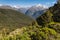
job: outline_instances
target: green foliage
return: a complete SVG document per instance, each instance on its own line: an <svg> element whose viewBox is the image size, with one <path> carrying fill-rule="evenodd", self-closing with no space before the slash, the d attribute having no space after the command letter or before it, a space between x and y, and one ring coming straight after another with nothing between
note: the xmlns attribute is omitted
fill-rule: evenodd
<svg viewBox="0 0 60 40"><path fill-rule="evenodd" d="M48 24L48 23L53 21L52 16L54 15L49 11L45 12L44 14L37 18L37 20L38 24L44 26Z"/></svg>
<svg viewBox="0 0 60 40"><path fill-rule="evenodd" d="M56 39L60 36L57 36L57 32L53 29L46 27L41 28L40 26L26 26L28 27L23 27L19 29L13 30L15 31L11 32L7 35L5 35L5 36L0 34L1 35L0 38L2 40L49 40L47 39L51 40ZM51 37L52 37L52 38L51 39Z"/></svg>
<svg viewBox="0 0 60 40"><path fill-rule="evenodd" d="M60 23L54 23L56 24L51 24L50 23L49 28L51 28L55 30L60 33Z"/></svg>
<svg viewBox="0 0 60 40"><path fill-rule="evenodd" d="M44 39L49 40L60 40L60 35L59 37L60 33L60 4L58 3L54 5L54 6L49 8L45 13L36 19L38 24L41 26L43 26L42 29L39 29L43 31L38 32L41 34L40 37L42 36L43 39L39 39L42 40L46 40Z"/></svg>
<svg viewBox="0 0 60 40"><path fill-rule="evenodd" d="M44 26L49 25L49 23L54 22L59 22L60 24L60 4L56 3L58 4L56 4L48 9L45 13L36 19L38 24Z"/></svg>

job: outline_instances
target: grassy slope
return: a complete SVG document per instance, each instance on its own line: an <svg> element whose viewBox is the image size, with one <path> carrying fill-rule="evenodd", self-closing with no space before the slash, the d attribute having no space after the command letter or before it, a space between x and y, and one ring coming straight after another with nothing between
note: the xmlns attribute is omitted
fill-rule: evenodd
<svg viewBox="0 0 60 40"><path fill-rule="evenodd" d="M14 10L8 9L1 9L0 7L0 31L2 28L6 28L13 29L18 28L24 26L31 25L31 24L33 20L34 19L32 19L29 17L21 13Z"/></svg>

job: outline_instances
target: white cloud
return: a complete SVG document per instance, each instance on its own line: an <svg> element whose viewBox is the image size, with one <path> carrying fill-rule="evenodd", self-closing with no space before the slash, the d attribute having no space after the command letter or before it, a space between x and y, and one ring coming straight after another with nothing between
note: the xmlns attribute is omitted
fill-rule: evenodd
<svg viewBox="0 0 60 40"><path fill-rule="evenodd" d="M50 3L48 2L44 4L48 7L48 8L52 6L54 6L52 5L56 2L52 2Z"/></svg>
<svg viewBox="0 0 60 40"><path fill-rule="evenodd" d="M54 2L47 2L44 4L48 5L51 5L56 3L56 1L52 1Z"/></svg>
<svg viewBox="0 0 60 40"><path fill-rule="evenodd" d="M30 6L26 6L16 5L11 5L12 7L19 8L30 8Z"/></svg>
<svg viewBox="0 0 60 40"><path fill-rule="evenodd" d="M0 4L1 7L3 4Z"/></svg>

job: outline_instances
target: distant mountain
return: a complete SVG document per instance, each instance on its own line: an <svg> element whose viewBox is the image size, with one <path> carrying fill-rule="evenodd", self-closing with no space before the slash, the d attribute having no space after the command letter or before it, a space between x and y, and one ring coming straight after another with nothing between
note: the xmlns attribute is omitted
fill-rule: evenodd
<svg viewBox="0 0 60 40"><path fill-rule="evenodd" d="M29 9L27 8L18 8L17 10L20 12L25 14L25 12Z"/></svg>
<svg viewBox="0 0 60 40"><path fill-rule="evenodd" d="M33 6L27 10L25 14L30 16L35 19L40 15L44 13L45 12L47 8L44 6L39 4L34 6Z"/></svg>
<svg viewBox="0 0 60 40"><path fill-rule="evenodd" d="M5 9L9 9L16 10L18 9L9 5L1 5L0 8Z"/></svg>
<svg viewBox="0 0 60 40"><path fill-rule="evenodd" d="M21 7L16 7L8 5L1 5L0 8L5 9L10 9L18 11L24 14L25 14L25 13L28 9L29 8Z"/></svg>
<svg viewBox="0 0 60 40"><path fill-rule="evenodd" d="M0 29L6 28L10 28L8 29L12 30L16 28L20 28L19 27L31 25L33 21L33 19L28 16L25 15L15 10L9 9L1 9L0 7Z"/></svg>

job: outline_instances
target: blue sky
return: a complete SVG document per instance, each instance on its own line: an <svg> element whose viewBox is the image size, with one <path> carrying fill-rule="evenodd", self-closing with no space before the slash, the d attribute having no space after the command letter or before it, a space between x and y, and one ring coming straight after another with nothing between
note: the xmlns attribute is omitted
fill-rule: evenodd
<svg viewBox="0 0 60 40"><path fill-rule="evenodd" d="M54 5L55 2L56 4L56 0L0 0L0 4L10 5L14 5L25 6L32 6L38 4L40 4L48 6L48 7Z"/></svg>

